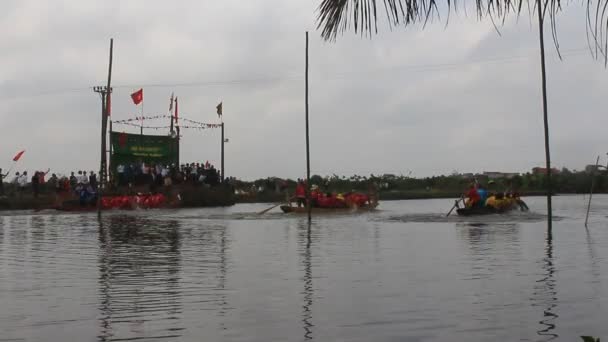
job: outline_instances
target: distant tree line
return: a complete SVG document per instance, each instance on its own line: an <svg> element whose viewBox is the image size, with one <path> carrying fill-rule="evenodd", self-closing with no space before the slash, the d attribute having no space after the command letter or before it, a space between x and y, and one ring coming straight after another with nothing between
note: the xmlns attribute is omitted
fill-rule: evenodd
<svg viewBox="0 0 608 342"><path fill-rule="evenodd" d="M365 176L353 175L349 177L336 175L327 176L313 175L311 179L311 184L315 184L327 191L340 192L378 190L384 199L414 198L449 197L457 196L465 191L471 183L476 181L494 191L503 191L510 189L526 195L543 193L546 185L546 175L542 174L525 173L508 178L501 178L491 179L483 175L477 175L473 177L464 177L458 174L436 176L421 178L390 174ZM553 188L555 193L589 193L592 177L595 181L594 193L608 193L608 172L602 171L593 173L586 171L571 171L565 168L558 173L552 175ZM274 177L269 177L252 181L244 181L232 178L231 182L237 191L252 196L265 197L269 200L277 199L277 194L282 194L286 191L293 193L297 180Z"/></svg>

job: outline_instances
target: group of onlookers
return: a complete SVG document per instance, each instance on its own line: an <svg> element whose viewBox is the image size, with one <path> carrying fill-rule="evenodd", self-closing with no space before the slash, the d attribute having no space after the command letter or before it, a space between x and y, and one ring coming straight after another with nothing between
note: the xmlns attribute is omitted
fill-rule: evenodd
<svg viewBox="0 0 608 342"><path fill-rule="evenodd" d="M120 187L124 187L136 185L148 185L153 189L157 187L168 186L175 184L202 184L213 186L220 183L220 173L210 162L183 164L178 167L173 165L147 164L142 162L137 164L119 164L111 175L111 184ZM11 187L11 193L22 194L31 190L35 197L44 192L66 193L71 192L79 194L83 191L96 194L98 186L97 174L92 171L88 173L84 171L71 172L69 176L58 175L54 173L47 178L50 171L34 171L31 175L26 171L16 172L10 182L6 182L9 176L0 169L0 196L5 196L5 183Z"/></svg>
<svg viewBox="0 0 608 342"><path fill-rule="evenodd" d="M50 169L46 171L36 171L30 176L27 171L17 172L9 183L13 190L18 193L26 193L29 187L36 198L42 192L53 191L59 193L64 192L77 191L81 188L88 188L93 192L97 190L98 183L96 174L92 170L88 176L86 171L71 172L71 176L59 176L54 173L47 179ZM4 182L10 174L4 173L0 170L0 196L5 195Z"/></svg>
<svg viewBox="0 0 608 342"><path fill-rule="evenodd" d="M220 175L213 165L208 162L204 164L198 163L182 164L179 168L174 165L149 164L143 163L133 164L119 164L116 168L112 183L120 187L124 186L141 185L150 185L151 187L170 186L174 184L182 184L186 183L195 184L206 184L212 186L220 183Z"/></svg>

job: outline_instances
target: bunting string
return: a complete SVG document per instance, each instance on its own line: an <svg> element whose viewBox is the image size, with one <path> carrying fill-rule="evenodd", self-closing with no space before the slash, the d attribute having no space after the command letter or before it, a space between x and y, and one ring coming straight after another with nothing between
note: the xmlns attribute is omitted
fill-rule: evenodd
<svg viewBox="0 0 608 342"><path fill-rule="evenodd" d="M137 124L133 124L133 122L138 122L143 120L167 119L173 117L169 115L156 115L154 116L139 116L127 119L121 120L115 120L111 122L114 124L118 124L129 125L139 127L143 127ZM200 128L198 127L207 128L220 128L222 124L214 124L201 122L185 118L181 118L178 120L187 122L194 125L178 126L184 128ZM148 127L146 126L142 126L145 128L155 129L156 127L161 128L170 128L170 126L152 126Z"/></svg>
<svg viewBox="0 0 608 342"><path fill-rule="evenodd" d="M139 124L134 123L130 122L123 122L117 121L119 122L112 122L119 125L123 125L136 127L138 128L142 127L145 129L151 129L155 130L164 129L169 129L172 127L170 126L142 126ZM184 125L176 126L176 127L187 129L196 129L201 130L220 127L222 125L214 124L205 124L201 125Z"/></svg>

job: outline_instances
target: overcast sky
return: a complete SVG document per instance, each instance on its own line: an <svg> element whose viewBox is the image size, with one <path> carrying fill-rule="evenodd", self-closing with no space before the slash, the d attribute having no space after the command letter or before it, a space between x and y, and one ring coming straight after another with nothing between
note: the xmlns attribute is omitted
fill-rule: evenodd
<svg viewBox="0 0 608 342"><path fill-rule="evenodd" d="M438 21L424 28L414 26L391 31L381 23L379 35L370 40L348 32L333 43L324 42L315 27L318 1L298 0L146 1L4 0L0 20L0 168L9 169L13 155L22 148L27 150L15 170L51 169L59 173L78 169L97 170L99 166L100 100L90 87L106 83L109 38L115 38L113 119L133 118L138 112L128 94L143 86L146 115L166 114L172 91L180 98L180 116L213 124L218 121L214 106L223 101L226 126L226 175L247 179L270 176L301 177L305 175L304 96L304 31L310 30L310 116L312 173L326 174L410 173L417 177L458 172L525 171L544 164L544 153L537 25L526 16L507 20L498 35L490 22L452 13L448 27ZM601 154L605 163L608 150L607 71L602 61L594 60L586 45L584 7L570 4L559 17L559 44L564 57L560 62L547 29L548 84L552 156L554 166L581 169ZM181 161L207 161L220 165L220 130L183 131ZM138 132L136 128L114 126L117 131ZM167 125L164 121L145 125Z"/></svg>

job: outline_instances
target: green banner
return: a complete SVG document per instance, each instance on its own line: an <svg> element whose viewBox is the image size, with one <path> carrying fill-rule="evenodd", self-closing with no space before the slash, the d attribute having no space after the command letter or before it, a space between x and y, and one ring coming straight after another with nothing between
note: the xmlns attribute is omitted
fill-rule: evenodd
<svg viewBox="0 0 608 342"><path fill-rule="evenodd" d="M121 133L117 132L111 132L110 137L110 141L112 148L111 163L113 170L120 164L126 165L144 162L147 164L161 164L165 165L178 164L178 139L168 136L159 136Z"/></svg>

